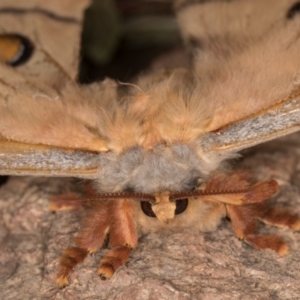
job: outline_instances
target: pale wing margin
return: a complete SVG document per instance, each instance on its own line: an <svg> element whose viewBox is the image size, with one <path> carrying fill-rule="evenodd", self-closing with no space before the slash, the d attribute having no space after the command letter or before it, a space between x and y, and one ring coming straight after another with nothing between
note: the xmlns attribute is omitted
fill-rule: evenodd
<svg viewBox="0 0 300 300"><path fill-rule="evenodd" d="M206 146L207 150L219 152L235 152L276 138L300 130L300 92L295 96L293 100L285 102L263 111L262 112L242 120L229 125L214 132L209 133L201 142Z"/></svg>
<svg viewBox="0 0 300 300"><path fill-rule="evenodd" d="M77 150L72 150L39 145L25 144L14 142L4 141L0 141L0 175L22 175L58 177L76 177L90 179L96 178L99 171L99 153Z"/></svg>

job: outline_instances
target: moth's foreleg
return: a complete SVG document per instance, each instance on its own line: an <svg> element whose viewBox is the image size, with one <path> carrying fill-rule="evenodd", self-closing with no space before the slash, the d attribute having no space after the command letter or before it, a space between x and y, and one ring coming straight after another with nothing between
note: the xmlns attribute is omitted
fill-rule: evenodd
<svg viewBox="0 0 300 300"><path fill-rule="evenodd" d="M72 271L75 266L83 261L88 254L87 250L76 247L71 247L69 248L68 248L63 251L63 255L60 257L59 272L58 271L56 282L58 286L63 287L69 284L69 279L68 279Z"/></svg>
<svg viewBox="0 0 300 300"><path fill-rule="evenodd" d="M79 263L83 261L86 256L90 253L97 251L103 244L109 230L109 220L107 214L107 204L99 202L97 205L94 205L93 209L89 212L84 220L82 227L78 235L75 239L76 247L67 248L63 253L60 260L59 270L56 282L60 286L65 286L69 283L68 279L74 267Z"/></svg>
<svg viewBox="0 0 300 300"><path fill-rule="evenodd" d="M94 204L84 219L79 233L75 239L76 246L80 248L88 250L89 253L92 253L98 250L103 244L110 229L110 225L111 221L108 214L108 210L107 203L101 202L103 201L98 201L98 203Z"/></svg>
<svg viewBox="0 0 300 300"><path fill-rule="evenodd" d="M116 246L109 250L102 260L99 268L98 269L98 273L101 279L103 280L110 279L118 268L124 265L127 261L129 257L131 250L132 249L127 246Z"/></svg>
<svg viewBox="0 0 300 300"><path fill-rule="evenodd" d="M284 209L278 208L274 207L276 208L270 208L263 213L259 218L260 221L264 223L269 225L278 227L287 228L297 231L298 230L300 230L300 217L296 215L291 213L288 211Z"/></svg>
<svg viewBox="0 0 300 300"><path fill-rule="evenodd" d="M227 211L228 215L231 220L234 231L237 237L243 240L247 243L253 247L257 249L270 249L275 251L281 255L285 255L288 251L288 247L286 243L278 236L274 235L260 235L255 233L256 229L256 222L260 215L261 210L263 209L261 205L255 205L239 206L227 205Z"/></svg>
<svg viewBox="0 0 300 300"><path fill-rule="evenodd" d="M109 214L108 214L111 219L111 224L109 240L109 245L111 248L102 260L98 272L99 276L104 280L112 277L114 273L118 268L126 263L129 257L131 250L137 248L137 240L138 240L136 228L136 224L134 218L133 205L130 200L120 200L116 201L111 201L109 208Z"/></svg>

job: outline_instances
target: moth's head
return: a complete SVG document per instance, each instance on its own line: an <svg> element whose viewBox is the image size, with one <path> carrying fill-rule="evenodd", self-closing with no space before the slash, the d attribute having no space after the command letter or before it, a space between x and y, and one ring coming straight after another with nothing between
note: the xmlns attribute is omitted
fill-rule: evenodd
<svg viewBox="0 0 300 300"><path fill-rule="evenodd" d="M178 215L182 213L187 209L188 205L188 198L184 198L176 199L172 198L169 192L162 192L154 194L155 201L151 202L147 201L141 201L141 208L144 214L149 217L153 217L157 218L160 222L167 223L174 219L175 215Z"/></svg>
<svg viewBox="0 0 300 300"><path fill-rule="evenodd" d="M141 219L145 220L149 223L155 224L160 223L159 227L171 228L182 227L190 222L195 225L200 222L201 230L211 230L203 226L203 219L205 219L207 213L216 207L223 204L217 203L210 203L202 201L201 190L193 190L195 191L177 193L163 192L157 193L153 196L152 201L146 200L140 201L140 208L144 217L142 218L140 212L140 223L144 223ZM156 220L160 222L155 222Z"/></svg>
<svg viewBox="0 0 300 300"><path fill-rule="evenodd" d="M103 199L113 201L123 200L125 199L134 203L134 206L137 210L138 219L148 220L148 222L157 223L156 221L162 225L160 226L169 225L170 228L182 215L186 215L192 212L197 213L197 218L201 217L201 211L197 211L196 207L205 212L207 211L208 207L214 207L215 206L201 201L203 193L201 189L192 191L171 193L167 191L160 192L153 194L145 194L132 192L112 193L106 193L95 195L95 200L99 200Z"/></svg>
<svg viewBox="0 0 300 300"><path fill-rule="evenodd" d="M167 232L187 229L192 228L198 231L210 231L215 230L226 213L224 204L217 201L206 201L202 188L187 192L177 192L173 193L166 191L153 194L144 194L132 192L120 193L102 194L96 196L100 201L100 198L113 201L127 200L132 208L132 212L139 234L146 234L152 232L164 231Z"/></svg>

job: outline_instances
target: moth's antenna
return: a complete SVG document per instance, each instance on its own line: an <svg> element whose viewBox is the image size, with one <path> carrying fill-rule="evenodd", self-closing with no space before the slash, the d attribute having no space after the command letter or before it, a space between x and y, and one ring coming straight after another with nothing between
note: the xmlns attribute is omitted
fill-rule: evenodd
<svg viewBox="0 0 300 300"><path fill-rule="evenodd" d="M90 202L95 202L105 200L113 200L124 199L124 198L133 200L150 202L151 204L155 204L156 202L155 197L149 194L139 193L131 193L122 192L118 193L106 193L100 194L82 195L82 196L75 194L65 194L56 196L52 196L50 197L53 202L70 202L68 203L77 202L83 203Z"/></svg>

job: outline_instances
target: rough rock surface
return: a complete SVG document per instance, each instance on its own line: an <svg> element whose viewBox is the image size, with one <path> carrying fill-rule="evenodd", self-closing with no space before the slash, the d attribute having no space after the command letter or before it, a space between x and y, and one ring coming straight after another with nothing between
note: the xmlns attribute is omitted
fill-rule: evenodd
<svg viewBox="0 0 300 300"><path fill-rule="evenodd" d="M79 227L80 212L63 212L53 213L48 210L47 196L74 184L74 180L20 177L12 177L0 190L0 298L5 300L50 299L85 300L108 299L161 299L184 300L191 299L212 300L231 299L251 300L260 299L300 299L300 234L286 230L261 226L260 232L275 232L284 237L290 246L290 253L283 258L270 251L260 251L252 249L234 236L229 221L225 219L217 231L210 233L180 232L170 235L151 234L141 239L137 250L133 252L127 265L121 268L110 281L101 281L96 273L98 263L105 249L89 257L75 269L69 286L63 289L57 288L54 283L59 254L63 248L70 245L73 235ZM277 179L281 186L281 190L273 199L278 205L290 207L294 212L300 213L299 199L300 173L300 134L295 134L288 137L251 149L237 165L245 167L255 173L258 179L273 178Z"/></svg>

